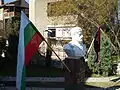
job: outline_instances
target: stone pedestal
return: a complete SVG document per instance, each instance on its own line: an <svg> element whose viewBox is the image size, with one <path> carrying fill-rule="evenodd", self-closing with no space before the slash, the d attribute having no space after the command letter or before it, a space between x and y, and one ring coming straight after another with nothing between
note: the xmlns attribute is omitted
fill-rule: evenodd
<svg viewBox="0 0 120 90"><path fill-rule="evenodd" d="M85 72L85 61L83 57L77 58L76 58L69 57L65 59L65 63L71 71L71 72L66 71L65 80L66 86L66 90L84 90L84 86Z"/></svg>

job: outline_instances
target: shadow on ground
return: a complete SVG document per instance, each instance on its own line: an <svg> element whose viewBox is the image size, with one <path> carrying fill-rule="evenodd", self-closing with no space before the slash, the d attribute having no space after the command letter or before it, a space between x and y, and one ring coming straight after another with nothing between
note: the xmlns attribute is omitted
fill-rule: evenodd
<svg viewBox="0 0 120 90"><path fill-rule="evenodd" d="M64 76L66 69L62 68L64 67L62 66L60 61L51 60L53 61L51 61L51 65L50 67L46 67L45 56L40 55L38 52L37 52L30 63L30 64L27 68L27 74L26 74L29 78L30 76L33 77L48 76ZM0 64L0 76L2 76L2 78L7 77L5 76L10 76L15 77L16 75L16 68L17 62L15 60L11 60L11 59L7 57L8 58L4 58L2 64ZM84 90L116 90L120 88L120 86L111 87L105 88L98 87L87 85L84 84L82 88L84 88ZM15 82L4 82L0 81L0 84L3 84L3 82L6 87L8 85L15 86ZM88 72L90 71L86 63L86 71L88 71L84 73L86 73L86 76L87 78L91 76L92 73ZM116 78L118 79L111 80L114 82L118 81L120 78ZM74 88L74 87L70 89L68 90L78 90ZM75 87L77 87L76 84ZM38 85L39 87L39 84Z"/></svg>

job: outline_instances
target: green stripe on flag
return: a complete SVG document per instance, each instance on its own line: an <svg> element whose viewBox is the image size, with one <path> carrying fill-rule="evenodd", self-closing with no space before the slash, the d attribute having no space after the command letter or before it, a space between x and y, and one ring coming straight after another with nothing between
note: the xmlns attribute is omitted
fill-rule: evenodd
<svg viewBox="0 0 120 90"><path fill-rule="evenodd" d="M21 90L26 90L26 77L25 79L26 73L26 68L27 67L23 66L22 76L21 85Z"/></svg>
<svg viewBox="0 0 120 90"><path fill-rule="evenodd" d="M33 27L32 23L30 23L25 27L24 34L24 44L26 48L27 45L30 41L36 32L36 31Z"/></svg>

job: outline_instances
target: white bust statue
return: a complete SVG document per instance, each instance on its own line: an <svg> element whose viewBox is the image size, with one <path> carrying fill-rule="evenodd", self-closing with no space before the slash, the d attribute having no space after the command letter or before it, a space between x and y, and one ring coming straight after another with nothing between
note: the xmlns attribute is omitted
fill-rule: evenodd
<svg viewBox="0 0 120 90"><path fill-rule="evenodd" d="M72 42L71 40L68 44L65 44L63 48L66 53L68 56L69 57L85 57L87 49L86 51L86 46L87 45L83 44L83 38L82 29L79 27L75 27L70 30L72 38Z"/></svg>

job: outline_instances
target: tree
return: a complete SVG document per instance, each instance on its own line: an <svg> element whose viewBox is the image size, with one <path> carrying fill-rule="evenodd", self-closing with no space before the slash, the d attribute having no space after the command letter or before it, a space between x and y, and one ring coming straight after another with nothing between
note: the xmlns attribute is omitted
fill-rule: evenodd
<svg viewBox="0 0 120 90"><path fill-rule="evenodd" d="M11 18L7 20L5 28L6 35L4 36L6 36L6 40L8 40L9 46L7 48L7 58L9 58L11 60L15 60L16 62L17 56L18 42L18 34L20 25L20 21L19 18L14 18L16 17L12 18Z"/></svg>
<svg viewBox="0 0 120 90"><path fill-rule="evenodd" d="M10 34L11 35L19 36L18 35L20 24L20 20L21 19L17 18L13 17L15 18L10 18L6 21L5 28L6 35L4 36L7 38L9 38Z"/></svg>
<svg viewBox="0 0 120 90"><path fill-rule="evenodd" d="M61 17L65 15L78 15L77 22L78 20L78 24L77 25L81 27L83 30L84 36L84 40L87 45L87 47L88 49L90 45L93 37L99 26L102 26L102 30L105 31L101 33L107 37L107 40L109 39L109 41L105 41L104 42L102 45L103 47L103 51L100 53L104 54L102 52L105 52L104 49L109 52L105 57L101 56L101 61L103 61L108 62L106 61L112 58L107 57L114 54L117 54L118 57L120 57L120 39L119 35L120 35L119 29L119 24L116 24L114 21L116 20L116 23L118 20L114 18L116 18L117 14L117 0L63 0L54 3L50 3L48 6L48 11L47 9L48 15L49 17L54 16L58 17L57 16ZM106 66L105 63L102 62L103 66L101 66L96 69L95 68L98 66L94 64L95 63L91 61L91 67L95 69L94 70L94 72L99 71L99 69L101 69L103 72L104 70L104 65ZM95 54L94 52L90 55L89 59L94 61L94 56L91 56ZM108 67L107 66L105 70L108 70L110 68ZM113 63L111 61L111 59L109 63ZM109 51L109 49L110 45L111 47ZM111 64L107 65L110 66ZM55 19L57 19L56 17ZM101 72L97 72L99 73ZM107 75L106 73L105 75Z"/></svg>
<svg viewBox="0 0 120 90"><path fill-rule="evenodd" d="M112 19L114 18L116 14L116 10L117 0L110 0L112 1L106 0L63 0L61 1L60 1L53 3L48 4L48 8L47 12L49 17L53 16L57 16L62 17L64 15L78 15L78 19L77 17L78 23L78 27L79 25L82 29L83 27L84 33L84 37L85 41L88 45L87 44L88 48L92 39L92 37L94 33L97 29L98 28L94 25L105 25L106 22L110 27L110 22L111 22L115 21ZM55 19L57 19L56 17Z"/></svg>
<svg viewBox="0 0 120 90"><path fill-rule="evenodd" d="M111 46L109 40L104 37L101 37L101 46L100 57L101 59L100 64L100 68L103 76L107 76L111 74L112 74L112 70L113 62L111 58Z"/></svg>

